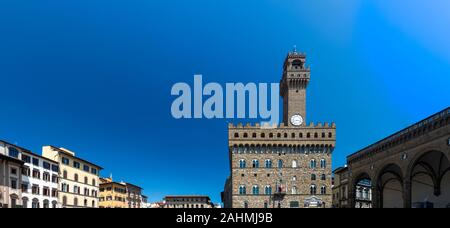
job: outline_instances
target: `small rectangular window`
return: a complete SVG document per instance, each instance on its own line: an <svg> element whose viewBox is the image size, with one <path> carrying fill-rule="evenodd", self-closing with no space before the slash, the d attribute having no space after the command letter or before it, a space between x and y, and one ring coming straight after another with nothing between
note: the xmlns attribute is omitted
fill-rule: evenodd
<svg viewBox="0 0 450 228"><path fill-rule="evenodd" d="M31 163L31 158L28 156L23 154L22 157L22 161L24 161L26 163Z"/></svg>
<svg viewBox="0 0 450 228"><path fill-rule="evenodd" d="M11 186L9 186L13 189L17 189L17 180L11 180Z"/></svg>
<svg viewBox="0 0 450 228"><path fill-rule="evenodd" d="M40 171L36 169L34 170L33 171L33 176L32 174L33 178L40 179Z"/></svg>
<svg viewBox="0 0 450 228"><path fill-rule="evenodd" d="M22 175L25 176L30 176L30 169L27 167L23 167L22 170Z"/></svg>
<svg viewBox="0 0 450 228"><path fill-rule="evenodd" d="M44 173L43 174L43 180L48 181L50 181L50 174L46 172Z"/></svg>
<svg viewBox="0 0 450 228"><path fill-rule="evenodd" d="M64 156L62 159L62 163L66 165L69 165L69 159L65 158Z"/></svg>
<svg viewBox="0 0 450 228"><path fill-rule="evenodd" d="M26 183L22 184L22 185L21 189L23 193L28 193L28 185L29 184Z"/></svg>
<svg viewBox="0 0 450 228"><path fill-rule="evenodd" d="M39 192L39 186L37 185L33 185L32 190L32 194L37 195L41 194Z"/></svg>
<svg viewBox="0 0 450 228"><path fill-rule="evenodd" d="M50 189L46 187L43 189L43 195L46 196L50 196Z"/></svg>
<svg viewBox="0 0 450 228"><path fill-rule="evenodd" d="M46 162L43 162L43 165L44 169L50 170L51 166L50 163Z"/></svg>
<svg viewBox="0 0 450 228"><path fill-rule="evenodd" d="M52 189L52 197L58 197L58 193L57 189Z"/></svg>
<svg viewBox="0 0 450 228"><path fill-rule="evenodd" d="M33 161L33 165L38 166L39 166L39 159L35 158L33 158L32 161Z"/></svg>
<svg viewBox="0 0 450 228"><path fill-rule="evenodd" d="M17 158L19 157L19 151L16 149L12 147L7 148L9 149L8 155L12 157Z"/></svg>
<svg viewBox="0 0 450 228"><path fill-rule="evenodd" d="M300 205L298 201L291 201L290 204L290 208L299 208Z"/></svg>

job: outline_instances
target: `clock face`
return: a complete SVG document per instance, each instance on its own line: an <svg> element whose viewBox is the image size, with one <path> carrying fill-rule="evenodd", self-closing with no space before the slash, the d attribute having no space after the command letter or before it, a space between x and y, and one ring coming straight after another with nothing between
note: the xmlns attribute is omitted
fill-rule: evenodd
<svg viewBox="0 0 450 228"><path fill-rule="evenodd" d="M303 119L301 115L294 115L291 117L291 121L292 125L296 126L300 126L303 122Z"/></svg>

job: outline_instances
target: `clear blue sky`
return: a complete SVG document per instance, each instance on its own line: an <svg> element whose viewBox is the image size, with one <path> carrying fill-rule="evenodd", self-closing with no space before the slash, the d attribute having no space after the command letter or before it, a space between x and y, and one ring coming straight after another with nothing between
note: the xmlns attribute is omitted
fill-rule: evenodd
<svg viewBox="0 0 450 228"><path fill-rule="evenodd" d="M170 113L171 102L170 89L174 83L184 81L191 83L195 73L203 73L205 81L228 82L279 82L284 57L294 44L307 54L312 73L308 94L308 121L336 121L338 129L337 147L334 154L334 168L344 164L346 155L448 106L450 102L450 2L441 0L429 1L348 0L344 1L240 0L214 1L156 0L152 1L86 0L69 1L51 0L1 0L0 5L0 74L1 84L0 138L38 152L42 145L50 144L68 148L77 152L79 156L106 167L102 174L108 177L111 172L116 180L125 180L142 186L152 202L168 194L206 194L219 202L225 179L228 175L227 120L174 120Z"/></svg>

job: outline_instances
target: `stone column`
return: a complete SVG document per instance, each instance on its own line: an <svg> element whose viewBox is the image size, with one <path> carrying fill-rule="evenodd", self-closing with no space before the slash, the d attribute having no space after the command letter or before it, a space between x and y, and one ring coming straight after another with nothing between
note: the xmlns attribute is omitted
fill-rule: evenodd
<svg viewBox="0 0 450 228"><path fill-rule="evenodd" d="M403 180L403 196L404 208L411 208L412 206L412 187L411 178L407 177Z"/></svg>
<svg viewBox="0 0 450 228"><path fill-rule="evenodd" d="M382 193L379 189L376 182L372 181L372 187L371 185L372 195L372 208L381 208L382 206L382 202L383 198L382 197Z"/></svg>
<svg viewBox="0 0 450 228"><path fill-rule="evenodd" d="M355 208L356 204L356 187L354 182L352 178L350 178L348 183L349 183L347 190L348 199L349 207L351 208Z"/></svg>

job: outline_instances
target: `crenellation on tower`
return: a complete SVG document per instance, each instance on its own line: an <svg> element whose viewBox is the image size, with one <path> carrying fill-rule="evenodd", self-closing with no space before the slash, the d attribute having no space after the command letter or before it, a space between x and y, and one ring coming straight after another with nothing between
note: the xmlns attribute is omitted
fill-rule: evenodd
<svg viewBox="0 0 450 228"><path fill-rule="evenodd" d="M311 122L307 125L306 125L299 127L294 127L287 125L283 123L279 124L272 124L268 123L264 122L266 123L248 123L244 125L244 124L240 123L236 124L230 123L228 125L229 130L236 129L257 129L278 128L282 128L300 130L306 128L336 128L336 124L333 122Z"/></svg>

